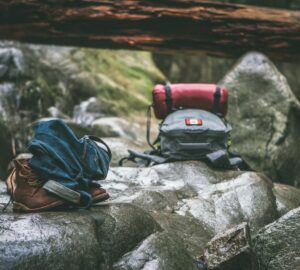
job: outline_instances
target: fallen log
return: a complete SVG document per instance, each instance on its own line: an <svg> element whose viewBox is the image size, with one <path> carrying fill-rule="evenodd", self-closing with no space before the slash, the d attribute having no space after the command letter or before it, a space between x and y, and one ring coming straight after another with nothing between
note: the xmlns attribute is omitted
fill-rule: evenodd
<svg viewBox="0 0 300 270"><path fill-rule="evenodd" d="M37 43L105 48L114 48L135 49L166 52L203 53L209 55L231 57L236 57L247 51L256 50L262 52L275 59L288 60L300 60L300 11L294 11L241 5L198 0L167 0L163 1L147 0L31 0L0 0L0 38L14 40Z"/></svg>

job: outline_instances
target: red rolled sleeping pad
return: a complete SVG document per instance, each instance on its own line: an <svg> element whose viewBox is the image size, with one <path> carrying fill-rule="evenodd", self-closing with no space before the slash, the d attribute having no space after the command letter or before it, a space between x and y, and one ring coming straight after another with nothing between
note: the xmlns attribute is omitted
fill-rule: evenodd
<svg viewBox="0 0 300 270"><path fill-rule="evenodd" d="M189 83L187 84L178 84L156 85L154 88L152 93L153 97L153 105L155 116L159 119L163 119L170 113L175 109L200 109L213 112L224 118L227 112L228 94L228 90L224 86L212 84L205 84Z"/></svg>

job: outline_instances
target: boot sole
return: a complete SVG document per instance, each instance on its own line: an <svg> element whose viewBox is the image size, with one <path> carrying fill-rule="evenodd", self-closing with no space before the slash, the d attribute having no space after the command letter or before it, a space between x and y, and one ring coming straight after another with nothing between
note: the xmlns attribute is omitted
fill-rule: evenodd
<svg viewBox="0 0 300 270"><path fill-rule="evenodd" d="M53 180L49 180L43 185L43 189L44 189L51 193L56 195L61 198L69 202L76 204L80 204L81 198L81 197L80 193L76 192Z"/></svg>
<svg viewBox="0 0 300 270"><path fill-rule="evenodd" d="M45 211L54 210L54 208L64 205L64 203L60 202L55 202L46 206L41 207L37 208L30 208L23 204L15 201L13 203L13 211L18 212L28 212L28 213Z"/></svg>
<svg viewBox="0 0 300 270"><path fill-rule="evenodd" d="M72 190L53 180L49 180L44 184L43 188L49 192L54 194L65 200L75 204L79 204L81 199L81 195L77 192ZM110 197L108 193L104 193L100 194L92 198L93 203L95 203L107 200Z"/></svg>
<svg viewBox="0 0 300 270"><path fill-rule="evenodd" d="M108 199L110 198L108 197L110 197L108 193L103 193L99 195L92 198L93 203L96 203L104 201Z"/></svg>

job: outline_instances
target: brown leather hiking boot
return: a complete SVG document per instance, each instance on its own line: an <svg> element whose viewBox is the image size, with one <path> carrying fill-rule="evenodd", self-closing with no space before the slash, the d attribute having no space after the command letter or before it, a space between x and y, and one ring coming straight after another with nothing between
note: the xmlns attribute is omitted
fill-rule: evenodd
<svg viewBox="0 0 300 270"><path fill-rule="evenodd" d="M93 203L95 203L107 200L110 196L109 195L106 191L106 190L100 187L92 187L91 186L90 191L93 201Z"/></svg>
<svg viewBox="0 0 300 270"><path fill-rule="evenodd" d="M13 211L32 212L36 212L50 210L56 208L65 204L63 200L52 194L50 194L42 188L44 182L40 180L34 173L28 164L28 160L24 159L15 159L14 162L14 166L11 172L6 181L8 193L12 196L13 204Z"/></svg>

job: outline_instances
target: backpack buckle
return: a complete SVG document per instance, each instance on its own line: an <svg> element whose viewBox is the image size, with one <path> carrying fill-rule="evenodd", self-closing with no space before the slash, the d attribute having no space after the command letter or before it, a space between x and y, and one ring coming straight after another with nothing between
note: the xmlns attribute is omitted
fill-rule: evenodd
<svg viewBox="0 0 300 270"><path fill-rule="evenodd" d="M202 119L192 118L187 118L185 119L185 123L187 126L191 126L195 125L198 126L203 124L203 123Z"/></svg>

